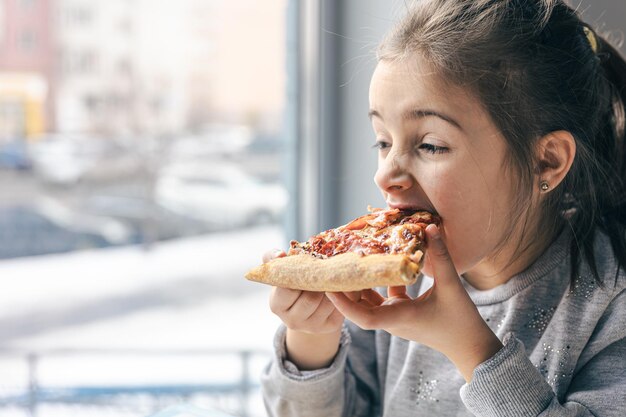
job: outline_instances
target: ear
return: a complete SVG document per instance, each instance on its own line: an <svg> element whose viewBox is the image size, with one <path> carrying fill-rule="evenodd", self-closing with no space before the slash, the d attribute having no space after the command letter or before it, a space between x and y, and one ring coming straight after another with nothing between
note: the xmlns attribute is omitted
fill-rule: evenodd
<svg viewBox="0 0 626 417"><path fill-rule="evenodd" d="M538 141L536 149L537 155L537 185L545 181L548 185L547 191L552 190L558 186L562 181L571 168L576 152L576 143L572 134L567 131L561 130L552 132L544 136Z"/></svg>

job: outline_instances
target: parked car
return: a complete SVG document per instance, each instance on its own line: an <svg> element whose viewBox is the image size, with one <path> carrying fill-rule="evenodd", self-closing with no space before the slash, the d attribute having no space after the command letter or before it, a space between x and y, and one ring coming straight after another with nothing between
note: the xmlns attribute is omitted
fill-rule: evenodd
<svg viewBox="0 0 626 417"><path fill-rule="evenodd" d="M149 199L140 197L102 194L91 196L84 199L79 207L82 212L115 219L125 224L141 236L142 241L147 239L164 240L186 236L192 236L213 231L216 227L199 220L192 219L169 209ZM150 232L150 236L144 235Z"/></svg>
<svg viewBox="0 0 626 417"><path fill-rule="evenodd" d="M90 152L86 149L80 150L78 145L72 141L56 139L47 139L33 143L30 147L30 152L33 162L33 166L35 174L44 181L51 183L69 185L78 182L83 174L95 163L96 156L94 152Z"/></svg>
<svg viewBox="0 0 626 417"><path fill-rule="evenodd" d="M0 145L0 168L15 170L26 170L31 169L32 165L28 151L27 146L23 140L12 140L1 144Z"/></svg>
<svg viewBox="0 0 626 417"><path fill-rule="evenodd" d="M45 254L67 252L82 249L98 248L139 243L138 238L126 227L115 219L91 216L73 211L57 202L48 199L38 201L30 205L6 206L0 207L0 259L28 256L37 256Z"/></svg>
<svg viewBox="0 0 626 417"><path fill-rule="evenodd" d="M252 129L243 125L217 124L211 124L206 126L200 131L172 138L168 141L166 155L172 163L193 160L199 161L203 159L227 156L239 153L243 151L252 143L254 136Z"/></svg>
<svg viewBox="0 0 626 417"><path fill-rule="evenodd" d="M98 138L77 136L47 135L36 140L29 146L29 150L35 174L45 182L58 185L70 186L85 180L98 181L113 180L121 176L130 177L140 170L141 161L136 156L129 153L114 140L110 138Z"/></svg>
<svg viewBox="0 0 626 417"><path fill-rule="evenodd" d="M289 198L284 187L279 184L264 183L247 174L234 163L213 163L209 165L187 164L174 165L164 169L157 178L155 192L156 202L186 216L225 227L230 227L275 222L282 214Z"/></svg>

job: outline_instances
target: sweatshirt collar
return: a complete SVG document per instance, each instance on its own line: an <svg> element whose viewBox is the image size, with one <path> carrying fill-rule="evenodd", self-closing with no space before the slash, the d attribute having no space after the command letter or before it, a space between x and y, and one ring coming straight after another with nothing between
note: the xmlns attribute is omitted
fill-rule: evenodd
<svg viewBox="0 0 626 417"><path fill-rule="evenodd" d="M499 303L505 301L518 293L546 275L562 263L566 257L568 252L568 245L570 234L566 228L540 257L525 270L514 276L505 283L488 290L478 290L461 277L462 281L465 288L472 300L476 305L485 305Z"/></svg>

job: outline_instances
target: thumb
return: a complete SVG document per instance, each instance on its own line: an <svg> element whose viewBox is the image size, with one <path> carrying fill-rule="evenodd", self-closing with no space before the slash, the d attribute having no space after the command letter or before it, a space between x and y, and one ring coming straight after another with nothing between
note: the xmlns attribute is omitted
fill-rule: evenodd
<svg viewBox="0 0 626 417"><path fill-rule="evenodd" d="M447 248L443 240L438 226L431 224L425 229L427 238L427 258L431 265L433 272L435 282L440 286L447 286L459 283L459 276L457 272Z"/></svg>
<svg viewBox="0 0 626 417"><path fill-rule="evenodd" d="M287 254L283 251L279 249L274 249L263 254L262 261L263 259L263 263L266 263L276 258L285 257Z"/></svg>

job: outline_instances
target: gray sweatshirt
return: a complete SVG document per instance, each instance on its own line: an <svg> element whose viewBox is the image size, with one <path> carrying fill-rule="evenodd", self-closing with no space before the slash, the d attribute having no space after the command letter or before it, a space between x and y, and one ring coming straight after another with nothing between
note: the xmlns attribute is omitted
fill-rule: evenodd
<svg viewBox="0 0 626 417"><path fill-rule="evenodd" d="M360 416L404 417L411 416L626 416L626 275L622 269L616 276L616 263L607 237L599 234L594 245L599 274L604 278L604 287L597 286L587 265L583 265L575 285L570 287L569 234L563 233L533 265L504 284L488 291L480 291L463 282L469 294L487 323L505 345L496 355L476 368L470 383L466 383L452 363L440 353L425 346L390 335L383 331L363 331L348 321L344 327L338 354L329 368L312 371L299 371L296 366L285 359L285 327L280 328L275 339L275 356L262 375L262 389L269 416L355 417ZM410 289L413 295L423 292L429 283L424 278Z"/></svg>

